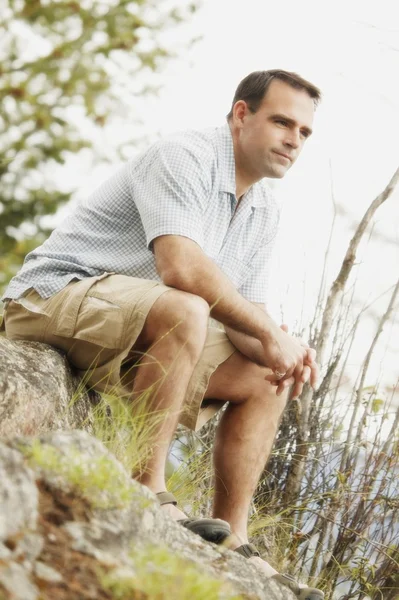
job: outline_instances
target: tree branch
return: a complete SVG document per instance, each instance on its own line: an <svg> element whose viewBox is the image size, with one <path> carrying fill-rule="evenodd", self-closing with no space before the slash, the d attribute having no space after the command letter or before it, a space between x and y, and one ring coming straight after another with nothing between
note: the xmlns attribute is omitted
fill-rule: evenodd
<svg viewBox="0 0 399 600"><path fill-rule="evenodd" d="M382 193L375 198L367 210L359 224L357 229L351 240L338 275L331 287L324 312L317 345L317 352L320 364L322 362L325 349L328 341L335 310L340 297L345 287L356 258L356 253L360 242L365 231L376 211L387 199L391 195L399 181L399 167L394 174L391 180Z"/></svg>

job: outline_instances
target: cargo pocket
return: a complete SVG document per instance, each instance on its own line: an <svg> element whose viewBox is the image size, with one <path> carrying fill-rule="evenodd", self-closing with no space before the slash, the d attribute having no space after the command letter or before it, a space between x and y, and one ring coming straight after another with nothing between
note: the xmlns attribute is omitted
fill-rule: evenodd
<svg viewBox="0 0 399 600"><path fill-rule="evenodd" d="M57 315L50 327L51 331L54 335L87 341L105 348L120 348L123 334L123 316L121 308L115 303L104 299L100 299L90 295L91 288L99 281L114 273L105 273L100 276L85 279L73 284L68 291L57 311Z"/></svg>
<svg viewBox="0 0 399 600"><path fill-rule="evenodd" d="M122 337L124 329L123 324L123 313L121 307L110 301L87 295L82 302L77 317L73 338L90 342L102 347L116 349L121 348Z"/></svg>
<svg viewBox="0 0 399 600"><path fill-rule="evenodd" d="M4 315L4 328L7 338L17 340L26 340L42 342L44 339L46 329L50 320L49 316L46 310L49 301L40 297L34 290L28 290L25 295L15 300L11 300L7 305Z"/></svg>

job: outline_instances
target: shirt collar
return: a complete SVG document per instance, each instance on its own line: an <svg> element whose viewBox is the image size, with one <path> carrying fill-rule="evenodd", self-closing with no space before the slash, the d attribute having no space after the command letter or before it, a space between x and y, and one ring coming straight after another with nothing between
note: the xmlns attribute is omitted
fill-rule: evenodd
<svg viewBox="0 0 399 600"><path fill-rule="evenodd" d="M233 141L231 132L228 122L222 126L216 129L218 164L220 171L220 191L225 192L236 195L235 163ZM265 179L256 183L248 190L244 196L243 201L253 207L267 207L273 199L273 193L270 187L267 183Z"/></svg>
<svg viewBox="0 0 399 600"><path fill-rule="evenodd" d="M250 197L251 206L256 207L268 207L275 202L275 198L274 193L267 181L267 179L263 179L256 183L249 189L247 193Z"/></svg>
<svg viewBox="0 0 399 600"><path fill-rule="evenodd" d="M228 123L225 123L222 127L218 128L216 137L217 147L218 165L220 172L220 183L219 190L225 192L230 193L235 195L236 191L235 170L235 165L233 143L231 132Z"/></svg>

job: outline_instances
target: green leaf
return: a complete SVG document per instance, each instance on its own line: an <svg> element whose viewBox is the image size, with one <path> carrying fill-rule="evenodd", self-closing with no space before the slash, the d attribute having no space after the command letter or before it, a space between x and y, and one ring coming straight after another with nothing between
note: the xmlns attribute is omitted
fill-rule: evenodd
<svg viewBox="0 0 399 600"><path fill-rule="evenodd" d="M373 413L377 413L380 411L384 404L384 399L374 398L371 405L371 410Z"/></svg>

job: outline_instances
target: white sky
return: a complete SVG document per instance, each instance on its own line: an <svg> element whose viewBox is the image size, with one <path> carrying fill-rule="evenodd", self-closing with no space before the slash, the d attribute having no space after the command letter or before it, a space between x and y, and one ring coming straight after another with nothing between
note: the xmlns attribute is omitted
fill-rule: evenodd
<svg viewBox="0 0 399 600"><path fill-rule="evenodd" d="M273 277L276 293L270 300L270 307L277 319L282 303L286 321L292 328L300 319L305 326L312 315L332 213L329 167L331 159L335 195L340 211L330 264L330 282L335 277L353 230L373 198L384 188L399 165L399 4L397 0L363 1L358 0L266 2L262 0L203 0L203 7L190 24L183 26L180 33L164 33L172 46L178 47L191 35L201 35L202 39L190 51L184 50L176 61L170 61L161 78L163 85L160 95L137 105L143 123L141 130L123 115L107 128L98 140L103 149L115 144L115 137L128 140L144 132L151 137L181 129L206 127L223 123L238 82L252 70L279 68L295 71L319 86L323 93L323 101L316 113L313 136L293 169L275 188L284 205L282 224ZM387 238L389 242L373 241L363 246L359 258L358 300L364 303L395 283L399 273L399 189L377 213L375 232ZM384 340L391 334L390 351L385 356L383 343L373 362L368 383L372 384L381 370L388 386L394 384L398 376L398 326L395 335L387 328ZM86 195L114 170L115 166L90 170L88 162L80 157L69 162L74 174L73 183L80 183L78 198ZM353 377L375 330L373 319L367 319L357 339L349 371ZM387 304L388 296L375 306L381 313Z"/></svg>

